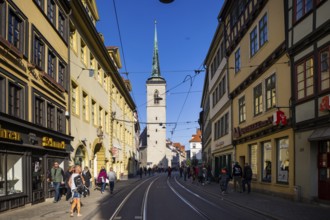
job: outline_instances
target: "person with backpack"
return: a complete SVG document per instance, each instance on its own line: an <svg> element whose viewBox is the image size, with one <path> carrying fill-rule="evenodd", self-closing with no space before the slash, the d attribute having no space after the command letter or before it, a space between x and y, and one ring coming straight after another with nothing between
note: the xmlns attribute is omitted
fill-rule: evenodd
<svg viewBox="0 0 330 220"><path fill-rule="evenodd" d="M248 193L252 192L251 191L251 182L253 173L251 168L249 164L247 163L246 162L244 169L244 173L243 177L242 186L243 192L245 192L245 187L246 183L248 187Z"/></svg>
<svg viewBox="0 0 330 220"><path fill-rule="evenodd" d="M235 165L233 167L233 174L232 174L234 182L234 191L237 191L237 186L238 188L238 190L241 194L242 184L242 169L238 162L235 162Z"/></svg>
<svg viewBox="0 0 330 220"><path fill-rule="evenodd" d="M70 179L69 181L69 185L72 191L73 195L73 199L70 210L70 216L73 217L73 212L76 207L77 210L77 217L82 216L80 210L81 212L81 205L80 201L82 190L83 192L85 185L84 187L85 182L81 173L81 168L78 164L77 166L76 164L74 173L72 174Z"/></svg>

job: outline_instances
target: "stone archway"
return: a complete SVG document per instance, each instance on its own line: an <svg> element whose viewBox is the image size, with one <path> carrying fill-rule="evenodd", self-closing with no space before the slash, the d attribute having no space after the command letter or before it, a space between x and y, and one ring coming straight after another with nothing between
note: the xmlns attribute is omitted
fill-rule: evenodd
<svg viewBox="0 0 330 220"><path fill-rule="evenodd" d="M74 165L80 165L82 167L88 166L90 164L88 163L89 159L88 156L87 151L84 145L79 145L76 149L75 154L73 159Z"/></svg>
<svg viewBox="0 0 330 220"><path fill-rule="evenodd" d="M106 166L106 160L105 149L102 144L103 143L96 143L94 149L93 148L94 162L94 168L95 172L93 173L97 174L100 171L102 166Z"/></svg>

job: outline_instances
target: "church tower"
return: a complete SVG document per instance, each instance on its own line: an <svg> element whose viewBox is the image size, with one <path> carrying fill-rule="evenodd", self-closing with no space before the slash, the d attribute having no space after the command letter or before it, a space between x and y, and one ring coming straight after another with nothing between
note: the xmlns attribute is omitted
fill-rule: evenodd
<svg viewBox="0 0 330 220"><path fill-rule="evenodd" d="M160 168L166 168L168 165L168 161L165 156L166 152L166 87L166 83L165 79L161 76L159 63L158 52L157 32L156 21L155 22L154 48L153 50L152 73L150 79L149 77L146 83L147 91L147 155L146 153L147 165L150 167L158 166Z"/></svg>

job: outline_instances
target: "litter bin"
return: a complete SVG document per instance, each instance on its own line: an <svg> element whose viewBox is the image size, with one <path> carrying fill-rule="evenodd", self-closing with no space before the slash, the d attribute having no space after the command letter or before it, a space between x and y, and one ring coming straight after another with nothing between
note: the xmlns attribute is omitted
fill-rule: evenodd
<svg viewBox="0 0 330 220"><path fill-rule="evenodd" d="M296 202L300 202L301 200L301 186L294 186L294 190L295 196L294 194L294 199Z"/></svg>

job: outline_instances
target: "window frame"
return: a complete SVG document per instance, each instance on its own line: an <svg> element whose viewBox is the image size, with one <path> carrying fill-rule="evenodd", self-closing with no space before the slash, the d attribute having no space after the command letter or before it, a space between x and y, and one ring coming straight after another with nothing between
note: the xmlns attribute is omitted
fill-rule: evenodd
<svg viewBox="0 0 330 220"><path fill-rule="evenodd" d="M240 58L241 60L240 52L240 48L238 48L235 52L235 73L236 73L240 72L241 68L241 62Z"/></svg>
<svg viewBox="0 0 330 220"><path fill-rule="evenodd" d="M44 126L45 122L45 102L46 104L45 100L40 97L36 96L35 95L34 102L34 123L41 126Z"/></svg>
<svg viewBox="0 0 330 220"><path fill-rule="evenodd" d="M47 106L46 109L46 118L47 124L46 122L46 127L53 130L55 129L55 106L48 102L46 106Z"/></svg>
<svg viewBox="0 0 330 220"><path fill-rule="evenodd" d="M276 182L280 184L289 184L289 174L290 176L289 167L290 163L289 162L289 148L290 150L289 138L287 137L284 137L276 139L276 159L277 163L276 174L277 174L276 178ZM283 164L281 156L282 157L280 153L281 147L282 144L281 141L287 141L287 145L288 145L286 152L285 152L287 156ZM286 162L288 159L288 166L286 166ZM283 150L285 148L283 147L282 147Z"/></svg>
<svg viewBox="0 0 330 220"><path fill-rule="evenodd" d="M266 107L266 111L267 111L273 108L274 105L276 105L276 75L275 73L265 79L265 97L266 101L265 103ZM270 83L267 82L271 81L270 82ZM268 103L270 102L271 104Z"/></svg>
<svg viewBox="0 0 330 220"><path fill-rule="evenodd" d="M238 101L239 119L239 123L242 123L246 121L246 107L245 96L243 96L239 98Z"/></svg>
<svg viewBox="0 0 330 220"><path fill-rule="evenodd" d="M318 86L320 94L321 93L326 92L330 90L330 55L330 45L327 45L327 46L321 49L318 54L318 61L319 65L318 72L318 80L319 78ZM325 53L323 52L327 53L327 71L321 71L323 70L322 53ZM328 82L329 87L322 89L322 82L327 80ZM328 70L327 78L323 79L322 78L323 73L326 73Z"/></svg>
<svg viewBox="0 0 330 220"><path fill-rule="evenodd" d="M308 14L312 11L313 11L314 4L314 0L294 0L294 4L293 13L294 13L293 17L294 23L295 23L301 20L302 19ZM301 3L301 10L298 11L301 11L301 14L298 18L297 16L298 8L297 10L299 3ZM311 5L311 8L306 10L306 1L309 1Z"/></svg>
<svg viewBox="0 0 330 220"><path fill-rule="evenodd" d="M311 55L309 55L294 64L294 71L295 86L294 84L295 91L295 95L297 102L299 102L307 99L314 96L315 92L314 91L314 84L315 86L314 77L314 57ZM308 72L306 72L306 64L308 61L312 61L312 64L310 68L308 68L312 70L310 72L312 73L310 77L306 77L306 74L307 76ZM298 67L303 64L303 71L300 73L297 72ZM298 84L302 81L304 86L303 89L298 90L299 88ZM302 91L300 90L304 90L304 96L301 98L299 98L299 91ZM298 82L298 74L303 74L303 80L302 80ZM307 83L308 79L311 79L313 84L307 87ZM312 94L308 94L307 91L311 86L312 92L313 90Z"/></svg>
<svg viewBox="0 0 330 220"><path fill-rule="evenodd" d="M24 119L25 99L24 90L24 86L21 85L15 82L9 81L8 84L8 114L18 118Z"/></svg>
<svg viewBox="0 0 330 220"><path fill-rule="evenodd" d="M259 83L258 85L253 88L253 94L254 112L254 116L257 116L263 113L263 96L262 83Z"/></svg>
<svg viewBox="0 0 330 220"><path fill-rule="evenodd" d="M263 17L259 20L259 48L260 48L265 44L266 44L267 41L268 43L268 15L266 12Z"/></svg>
<svg viewBox="0 0 330 220"><path fill-rule="evenodd" d="M257 26L255 26L250 33L250 56L252 57L258 52L259 48L259 42L258 31Z"/></svg>
<svg viewBox="0 0 330 220"><path fill-rule="evenodd" d="M47 17L51 24L55 26L56 24L56 5L55 0L47 0Z"/></svg>

